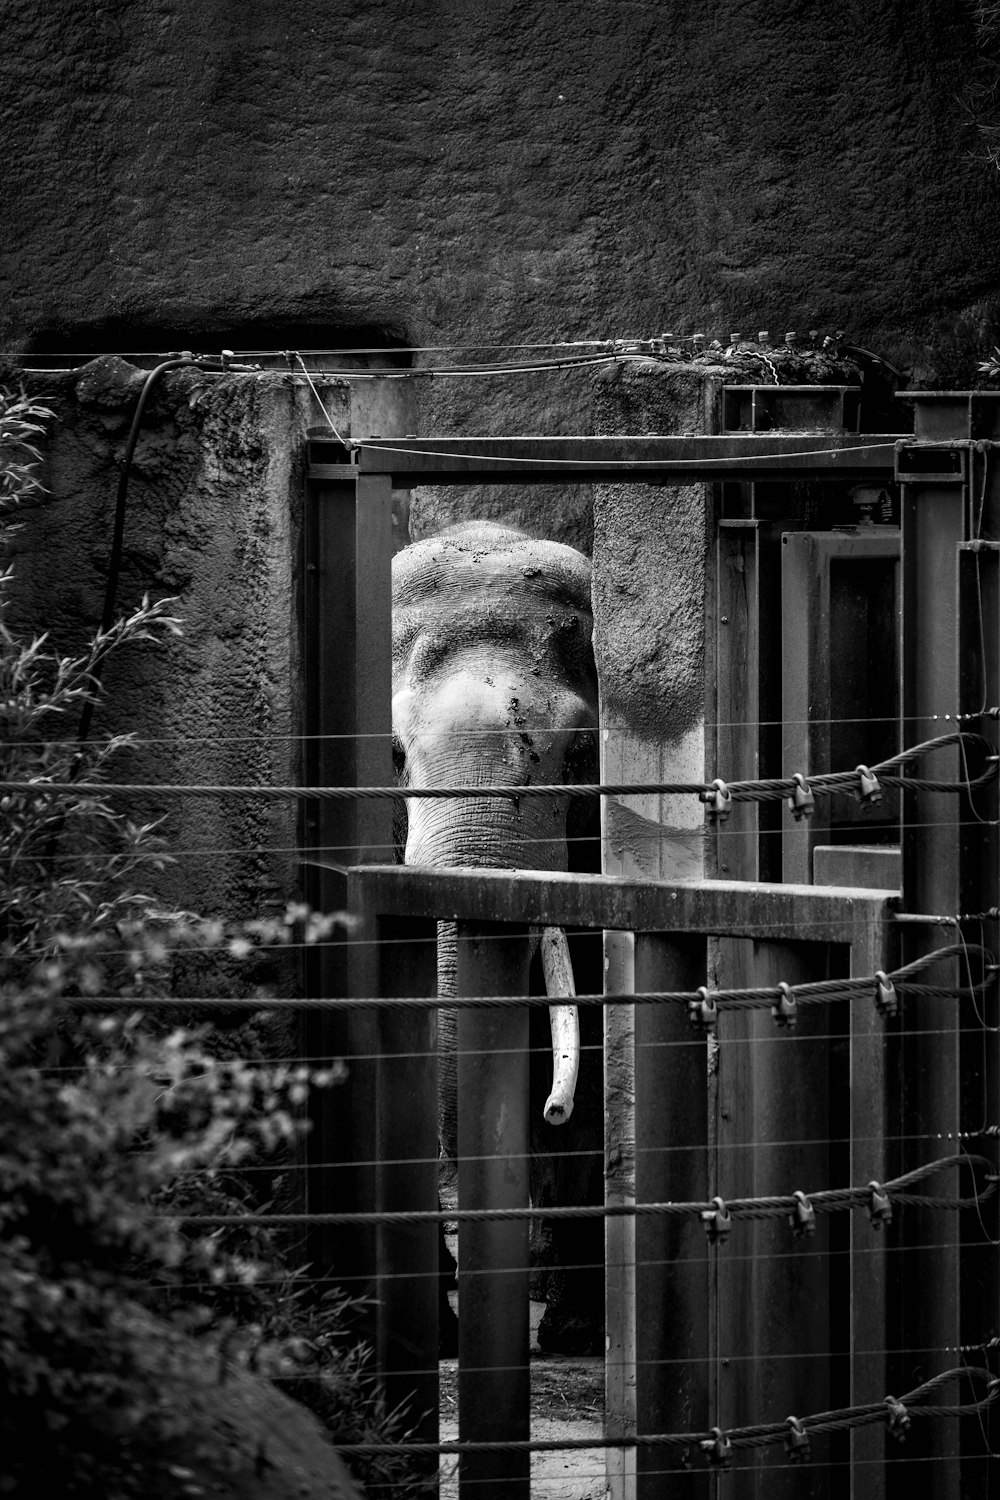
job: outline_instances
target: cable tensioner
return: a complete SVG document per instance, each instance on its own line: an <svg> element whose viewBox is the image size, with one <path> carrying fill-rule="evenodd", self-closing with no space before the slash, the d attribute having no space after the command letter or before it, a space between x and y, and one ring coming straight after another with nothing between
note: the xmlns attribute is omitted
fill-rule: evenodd
<svg viewBox="0 0 1000 1500"><path fill-rule="evenodd" d="M816 1218L815 1211L807 1195L800 1190L796 1190L793 1195L795 1202L795 1210L789 1215L788 1222L792 1226L794 1237L799 1238L808 1237L815 1234L816 1226Z"/></svg>
<svg viewBox="0 0 1000 1500"><path fill-rule="evenodd" d="M711 1200L714 1206L710 1209L701 1211L700 1216L710 1244L717 1244L730 1234L733 1226L732 1217L722 1196L717 1196Z"/></svg>
<svg viewBox="0 0 1000 1500"><path fill-rule="evenodd" d="M867 1185L872 1197L867 1213L874 1229L879 1230L885 1225L891 1224L892 1218L892 1205L887 1191L876 1181L872 1181Z"/></svg>
<svg viewBox="0 0 1000 1500"><path fill-rule="evenodd" d="M700 1447L711 1464L727 1468L732 1462L734 1454L732 1443L726 1434L718 1427L713 1427L711 1431L712 1437L700 1440Z"/></svg>
<svg viewBox="0 0 1000 1500"><path fill-rule="evenodd" d="M719 1013L715 995L702 985L697 992L697 998L688 1001L688 1018L693 1027L709 1032L713 1032L717 1026Z"/></svg>
<svg viewBox="0 0 1000 1500"><path fill-rule="evenodd" d="M858 800L861 804L873 805L882 802L882 792L880 784L877 778L866 765L860 764L856 768L856 773L859 777Z"/></svg>
<svg viewBox="0 0 1000 1500"><path fill-rule="evenodd" d="M710 821L714 824L724 821L730 816L732 809L732 796L725 782L720 778L716 778L708 789L704 789L698 793L699 799L705 804Z"/></svg>
<svg viewBox="0 0 1000 1500"><path fill-rule="evenodd" d="M789 1416L786 1420L789 1430L785 1437L784 1445L790 1461L794 1463L804 1463L809 1461L811 1457L811 1443L809 1435L803 1426L801 1420L793 1416Z"/></svg>
<svg viewBox="0 0 1000 1500"><path fill-rule="evenodd" d="M797 772L793 774L794 789L791 796L786 801L796 823L811 817L815 809L815 800L814 795L807 781L802 773Z"/></svg>
<svg viewBox="0 0 1000 1500"><path fill-rule="evenodd" d="M778 999L771 1007L771 1015L779 1027L795 1028L798 1021L798 1004L793 988L784 981L776 985L780 993Z"/></svg>
<svg viewBox="0 0 1000 1500"><path fill-rule="evenodd" d="M898 996L893 982L886 974L884 970L877 970L875 976L876 981L875 1008L881 1016L895 1016L898 1011Z"/></svg>
<svg viewBox="0 0 1000 1500"><path fill-rule="evenodd" d="M887 1395L885 1399L889 1434L900 1443L905 1442L911 1423L911 1419L906 1406L891 1395Z"/></svg>

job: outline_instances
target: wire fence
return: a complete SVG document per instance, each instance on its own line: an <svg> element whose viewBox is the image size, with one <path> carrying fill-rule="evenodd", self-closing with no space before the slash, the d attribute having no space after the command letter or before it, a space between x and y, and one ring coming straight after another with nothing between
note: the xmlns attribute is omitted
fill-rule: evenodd
<svg viewBox="0 0 1000 1500"><path fill-rule="evenodd" d="M190 1230L258 1227L293 1234L318 1226L389 1229L405 1225L461 1226L523 1221L686 1219L701 1225L710 1264L722 1253L733 1263L756 1256L739 1248L740 1223L785 1222L790 1247L766 1252L772 1264L816 1254L833 1263L881 1253L877 1237L904 1214L973 1216L979 1226L940 1241L943 1253L996 1243L981 1213L996 1198L998 1178L993 1157L965 1149L941 1154L940 1144L917 1133L872 1137L880 1149L903 1142L927 1147L923 1164L909 1171L840 1187L806 1184L787 1192L673 1201L406 1210L212 1213L176 1215ZM0 797L154 796L169 801L218 797L296 802L306 798L596 797L685 793L699 798L718 837L735 802L785 801L794 818L808 817L814 798L847 794L874 802L884 786L972 795L995 779L998 767L989 740L957 729L916 745L879 765L831 775L727 783L716 781L537 786L323 788L26 780L0 781ZM966 940L961 927L996 919L997 908L961 915L919 914L917 921L954 928L958 938L904 965L855 976L748 986L583 993L574 1001L583 1010L674 1006L685 1012L692 1039L704 1038L709 1049L759 1047L761 1038L726 1034L728 1020L747 1013L770 1014L776 1038L796 1035L802 1014L820 1007L868 1008L897 1043L930 1030L910 1023L907 1005L914 1000L950 1001L964 1010L963 1028L972 1034L997 1031L979 1008L996 989L997 960L985 943ZM663 1473L681 1472L695 1464L738 1471L758 1449L774 1448L793 1464L812 1459L815 1439L881 1425L892 1439L904 1440L915 1423L985 1417L1000 1395L1000 1381L984 1363L951 1365L899 1395L747 1425L572 1439L344 1444L343 1453L408 1453L415 1458L570 1450L663 1452ZM442 1003L437 995L103 995L70 995L67 1002L76 1010L182 1015L335 1014L434 1012ZM818 1217L844 1214L866 1218L877 1242L866 1249L839 1243L814 1248ZM449 1003L464 1011L546 1009L549 997L523 994L459 996ZM963 777L944 780L910 775L917 759L945 747L957 747L963 758ZM323 939L325 949L355 949L375 940L351 932ZM984 1115L982 1130L962 1132L963 1141L989 1141L1000 1129ZM808 1035L808 1043L844 1041L843 1023ZM830 1134L805 1140L810 1149L844 1147L848 1138ZM315 943L257 943L257 951L308 951ZM997 1341L984 1333L983 1342L962 1347L961 1353L993 1354ZM340 1164L313 1159L289 1169L315 1173ZM802 938L822 941L824 922L803 922ZM646 1377L669 1363L661 1359L627 1366ZM232 953L224 935L194 956ZM715 1357L706 1352L684 1359L687 1366L715 1367ZM380 1063L381 1052L356 1053L351 1064ZM964 757L984 756L986 769L972 776ZM658 1049L691 1047L676 1039L648 1044ZM723 1156L746 1148L729 1142L712 1148ZM943 1186L957 1175L969 1185L958 1193ZM392 1165L392 1158L372 1158L351 1167ZM492 934L486 944L521 942L522 938ZM297 1061L319 1064L323 1054L303 1051ZM817 1350L808 1355L768 1356L792 1360L828 1357ZM949 976L934 984L927 973L937 967ZM507 1267L507 1275L527 1271L526 1261ZM319 1274L307 1277L319 1288L332 1280ZM897 1358L926 1352L884 1349ZM940 1178L936 1191L913 1191ZM189 859L211 851L174 851ZM411 1270L406 1282L434 1273ZM611 1357L610 1374L627 1367ZM656 1267L651 1258L626 1265ZM781 1147L796 1143L790 1138L769 1143ZM922 1254L935 1243L923 1236Z"/></svg>

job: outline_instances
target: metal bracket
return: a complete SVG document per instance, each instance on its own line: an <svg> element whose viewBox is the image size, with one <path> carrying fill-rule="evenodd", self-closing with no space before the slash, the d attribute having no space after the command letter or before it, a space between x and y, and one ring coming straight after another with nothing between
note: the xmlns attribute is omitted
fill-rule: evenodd
<svg viewBox="0 0 1000 1500"><path fill-rule="evenodd" d="M970 440L958 440L950 442L901 440L894 445L894 478L897 483L942 484L965 484L968 475Z"/></svg>

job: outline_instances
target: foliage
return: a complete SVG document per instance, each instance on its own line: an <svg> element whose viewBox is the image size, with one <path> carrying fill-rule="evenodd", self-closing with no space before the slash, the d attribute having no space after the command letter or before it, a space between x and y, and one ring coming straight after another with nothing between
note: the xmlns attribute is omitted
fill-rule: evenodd
<svg viewBox="0 0 1000 1500"><path fill-rule="evenodd" d="M1000 170L1000 46L1000 4L995 0L969 0L967 8L970 15L975 45L975 53L961 101L967 115L969 124L977 135L972 157Z"/></svg>
<svg viewBox="0 0 1000 1500"><path fill-rule="evenodd" d="M171 954L226 951L237 962L277 943L322 941L343 918L319 916L293 904L278 918L234 926L162 909L141 889L143 873L164 862L154 826L133 823L111 800L90 792L48 793L45 782L99 782L129 742L128 735L82 745L71 738L81 707L99 693L94 666L120 647L150 649L180 630L170 602L144 602L75 657L60 657L42 637L23 643L0 612L0 779L31 788L0 791L0 1183L0 1492L82 1496L144 1493L143 1465L134 1457L184 1433L184 1403L164 1396L182 1390L183 1352L196 1338L209 1358L238 1358L305 1398L341 1442L397 1434L397 1424L382 1415L365 1374L366 1353L352 1342L347 1298L308 1299L303 1274L289 1269L272 1234L250 1224L191 1226L188 1215L236 1217L254 1208L237 1170L286 1149L302 1131L308 1090L337 1081L337 1066L318 1071L292 1064L261 1066L213 1055L209 1026L157 1026L151 1001L169 992ZM35 443L47 413L29 401L0 394L0 504L8 510L37 492ZM397 1458L366 1476L399 1482L405 1475Z"/></svg>
<svg viewBox="0 0 1000 1500"><path fill-rule="evenodd" d="M23 393L13 393L0 388L0 514L15 507L21 507L31 499L42 494L42 486L34 471L42 456L36 442L45 434L45 422L52 417L51 411L37 403Z"/></svg>
<svg viewBox="0 0 1000 1500"><path fill-rule="evenodd" d="M979 373L990 379L1000 378L1000 347L994 346L992 353L977 366Z"/></svg>

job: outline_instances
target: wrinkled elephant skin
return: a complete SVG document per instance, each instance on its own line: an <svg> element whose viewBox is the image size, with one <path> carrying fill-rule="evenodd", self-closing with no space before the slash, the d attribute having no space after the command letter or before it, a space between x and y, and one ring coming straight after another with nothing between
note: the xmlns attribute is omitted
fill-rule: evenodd
<svg viewBox="0 0 1000 1500"><path fill-rule="evenodd" d="M400 779L411 785L561 784L595 779L597 706L588 560L572 549L484 521L460 526L403 550L393 564L393 729ZM535 1024L544 1013L532 1011L532 1199L538 1206L601 1201L602 1121L599 1017L595 1040L593 1017L584 1016L584 1059L574 1108L576 1012L554 1007L552 1035L560 1061L552 1093ZM409 800L405 862L433 866L558 870L568 869L567 817L580 816L568 797ZM544 1347L579 1353L602 1347L602 1257L600 1235L555 1221L544 1228L550 1296L539 1337ZM455 1009L444 1007L439 1022L441 1090L440 1127L443 1151L454 1160L456 1148ZM562 994L574 992L562 933L546 928L537 966ZM455 994L455 927L439 925L439 995ZM572 1261L587 1260L590 1270L578 1274L565 1268L571 1246Z"/></svg>

